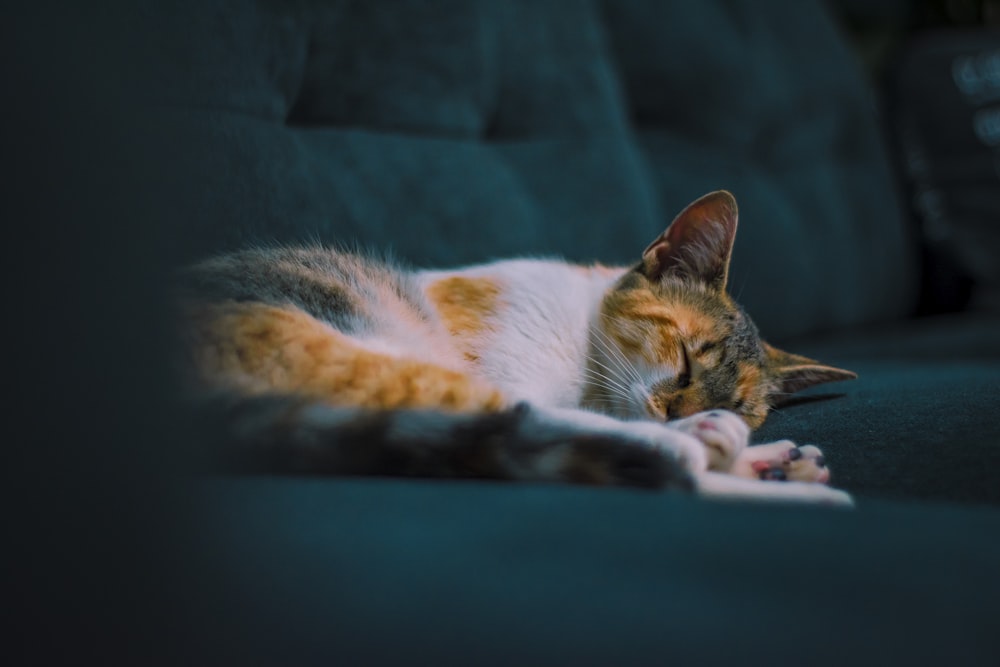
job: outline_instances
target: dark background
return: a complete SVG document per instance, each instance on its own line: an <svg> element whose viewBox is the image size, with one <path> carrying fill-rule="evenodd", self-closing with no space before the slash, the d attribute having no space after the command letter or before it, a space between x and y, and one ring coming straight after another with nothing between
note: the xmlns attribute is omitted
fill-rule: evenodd
<svg viewBox="0 0 1000 667"><path fill-rule="evenodd" d="M997 141L972 134L974 114L995 104L995 95L980 96L971 90L964 96L955 93L950 66L956 55L996 45L1000 23L1000 4L978 0L889 2L867 3L847 0L830 4L866 70L876 92L887 136L890 140L900 183L906 198L908 212L920 236L922 266L919 300L916 311L920 315L959 311L973 306L996 310L997 299L995 263L975 250L995 248L997 207L996 166ZM941 216L940 209L951 206L951 218Z"/></svg>

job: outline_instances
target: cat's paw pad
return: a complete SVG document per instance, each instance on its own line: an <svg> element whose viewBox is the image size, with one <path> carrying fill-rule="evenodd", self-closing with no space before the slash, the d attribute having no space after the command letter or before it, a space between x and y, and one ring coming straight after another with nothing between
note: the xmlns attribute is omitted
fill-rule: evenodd
<svg viewBox="0 0 1000 667"><path fill-rule="evenodd" d="M730 470L740 454L745 450L749 440L750 430L746 423L734 413L722 409L698 413L683 419L669 422L668 426L698 439L705 447L708 457L708 469L723 472Z"/></svg>
<svg viewBox="0 0 1000 667"><path fill-rule="evenodd" d="M820 449L811 445L798 446L794 443L786 440L768 444L749 447L742 453L733 469L733 473L741 476L774 481L794 481L827 484L830 479L830 470Z"/></svg>

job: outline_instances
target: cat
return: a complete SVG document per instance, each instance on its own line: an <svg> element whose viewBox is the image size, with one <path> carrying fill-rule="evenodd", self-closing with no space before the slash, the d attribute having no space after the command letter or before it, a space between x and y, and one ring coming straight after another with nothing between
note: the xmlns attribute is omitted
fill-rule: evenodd
<svg viewBox="0 0 1000 667"><path fill-rule="evenodd" d="M676 489L705 496L852 504L849 494L828 487L829 470L819 449L786 441L748 447L750 433L790 394L818 383L855 378L856 374L782 351L762 341L753 322L725 291L739 213L732 194L717 190L689 204L631 266L578 265L556 260L513 259L450 270L410 270L367 256L317 246L253 248L208 259L181 271L179 293L185 373L201 406L219 419L226 465L252 472L511 480Z"/></svg>

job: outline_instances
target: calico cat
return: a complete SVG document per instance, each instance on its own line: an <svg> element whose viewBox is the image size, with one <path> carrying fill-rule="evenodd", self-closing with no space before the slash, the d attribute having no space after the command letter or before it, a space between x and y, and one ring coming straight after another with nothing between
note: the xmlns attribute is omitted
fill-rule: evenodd
<svg viewBox="0 0 1000 667"><path fill-rule="evenodd" d="M252 249L211 259L184 270L180 284L186 368L202 402L221 418L225 454L242 470L297 474L405 476L558 482L679 489L704 495L851 503L848 494L825 487L830 475L818 448L783 442L747 447L749 435L789 394L818 383L854 378L855 374L776 349L761 340L751 320L725 291L737 223L737 205L729 192L708 193L684 209L631 267L579 266L562 261L507 260L448 271L410 271L372 258L318 247Z"/></svg>

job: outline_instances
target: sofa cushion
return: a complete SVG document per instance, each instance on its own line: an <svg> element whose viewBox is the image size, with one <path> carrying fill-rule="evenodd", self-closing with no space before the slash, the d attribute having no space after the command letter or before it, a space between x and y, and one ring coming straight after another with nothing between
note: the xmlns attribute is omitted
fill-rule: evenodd
<svg viewBox="0 0 1000 667"><path fill-rule="evenodd" d="M318 240L387 249L408 262L446 266L518 254L561 255L578 261L630 262L685 204L711 189L731 189L742 206L731 285L768 335L783 336L897 317L911 308L914 282L909 247L864 87L828 21L812 2L785 8L711 3L688 7L640 2L568 5L556 2L334 3L248 3L214 0L182 12L167 8L158 98L173 136L187 211L177 218L190 257L253 242ZM773 39L772 25L790 26L782 40Z"/></svg>
<svg viewBox="0 0 1000 667"><path fill-rule="evenodd" d="M915 500L940 500L1000 504L1000 484L996 483L1000 462L1000 420L996 419L995 404L1000 385L1000 317L963 315L938 317L875 330L841 332L821 339L790 341L785 346L859 373L859 379L840 385L826 385L803 392L791 405L776 411L753 437L758 442L787 439L820 445L831 464L835 484L862 496Z"/></svg>
<svg viewBox="0 0 1000 667"><path fill-rule="evenodd" d="M636 148L632 144L597 11L583 4L570 11L561 3L514 2L360 3L244 3L216 0L200 4L174 26L164 46L158 96L166 129L179 139L176 154L184 162L178 187L186 191L187 214L180 216L178 235L188 239L188 256L254 242L318 240L392 250L397 257L421 264L451 265L517 254L565 255L578 260L634 261L667 222L655 212L654 197ZM164 20L179 14L172 6Z"/></svg>
<svg viewBox="0 0 1000 667"><path fill-rule="evenodd" d="M244 479L212 482L199 495L203 576L194 583L189 605L207 643L225 663L321 664L546 665L679 664L683 665L802 664L838 666L856 659L865 664L934 664L995 665L1000 651L994 625L1000 609L998 510L867 501L855 512L700 503L687 497L659 493L503 484L394 481Z"/></svg>
<svg viewBox="0 0 1000 667"><path fill-rule="evenodd" d="M768 336L785 336L862 323L892 320L911 311L915 294L914 250L875 115L875 100L853 57L819 0L770 5L748 0L730 2L658 3L639 0L604 2L609 34L620 69L637 138L652 170L664 210L673 210L706 191L729 188L741 205L741 222L734 253L731 286Z"/></svg>

